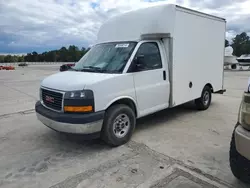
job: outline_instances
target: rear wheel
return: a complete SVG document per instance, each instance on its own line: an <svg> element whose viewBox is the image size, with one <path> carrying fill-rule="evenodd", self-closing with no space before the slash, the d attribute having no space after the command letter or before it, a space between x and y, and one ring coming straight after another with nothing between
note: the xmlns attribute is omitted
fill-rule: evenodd
<svg viewBox="0 0 250 188"><path fill-rule="evenodd" d="M230 164L231 170L235 177L242 181L242 182L249 183L250 183L250 161L244 157L239 153L238 152L235 145L235 139L234 134L233 132L230 148Z"/></svg>
<svg viewBox="0 0 250 188"><path fill-rule="evenodd" d="M112 146L119 146L124 144L128 142L130 139L133 133L135 127L136 121L135 113L134 112L131 108L126 105L120 104L112 106L108 109L105 115L105 117L102 131L101 136L103 140L107 143Z"/></svg>
<svg viewBox="0 0 250 188"><path fill-rule="evenodd" d="M198 110L207 110L209 107L211 103L212 97L212 92L211 87L207 86L205 86L202 92L201 97L195 100L195 104L196 104Z"/></svg>

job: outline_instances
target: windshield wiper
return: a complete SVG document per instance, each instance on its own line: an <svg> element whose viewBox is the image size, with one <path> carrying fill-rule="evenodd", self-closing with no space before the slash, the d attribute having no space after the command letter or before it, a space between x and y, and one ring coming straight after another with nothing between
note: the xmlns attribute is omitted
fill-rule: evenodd
<svg viewBox="0 0 250 188"><path fill-rule="evenodd" d="M101 70L103 68L92 66L84 66L83 69L90 69Z"/></svg>
<svg viewBox="0 0 250 188"><path fill-rule="evenodd" d="M93 72L100 72L101 73L106 71L104 70L103 69L99 67L90 66L86 66L81 69L80 70L80 71Z"/></svg>
<svg viewBox="0 0 250 188"><path fill-rule="evenodd" d="M69 71L81 71L81 70L70 67L68 70Z"/></svg>

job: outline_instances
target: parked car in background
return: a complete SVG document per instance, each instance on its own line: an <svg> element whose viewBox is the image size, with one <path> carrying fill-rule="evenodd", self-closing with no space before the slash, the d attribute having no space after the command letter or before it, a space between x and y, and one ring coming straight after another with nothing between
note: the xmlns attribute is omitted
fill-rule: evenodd
<svg viewBox="0 0 250 188"><path fill-rule="evenodd" d="M28 66L28 64L24 62L20 63L17 65L21 67Z"/></svg>
<svg viewBox="0 0 250 188"><path fill-rule="evenodd" d="M245 54L241 55L238 59L237 57L237 61L238 61L240 66L250 66L250 54Z"/></svg>
<svg viewBox="0 0 250 188"><path fill-rule="evenodd" d="M0 66L0 70L15 70L15 67L11 66Z"/></svg>
<svg viewBox="0 0 250 188"><path fill-rule="evenodd" d="M68 64L62 64L64 65L60 66L60 70L61 72L66 71L70 69L72 69L70 68L76 65L74 63L70 63Z"/></svg>
<svg viewBox="0 0 250 188"><path fill-rule="evenodd" d="M250 183L250 152L249 148L250 144L250 80L248 84L248 89L244 92L241 103L238 116L238 122L234 130L232 137L230 149L230 165L232 172L236 178L246 183Z"/></svg>

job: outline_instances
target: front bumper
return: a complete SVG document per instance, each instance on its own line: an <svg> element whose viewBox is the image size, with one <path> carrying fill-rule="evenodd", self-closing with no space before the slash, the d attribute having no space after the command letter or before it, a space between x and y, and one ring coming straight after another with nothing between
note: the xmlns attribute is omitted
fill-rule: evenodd
<svg viewBox="0 0 250 188"><path fill-rule="evenodd" d="M249 148L250 144L250 131L249 131L245 129L239 124L236 128L235 131L235 138L236 148L239 153L243 156L249 160L250 160L250 152Z"/></svg>
<svg viewBox="0 0 250 188"><path fill-rule="evenodd" d="M101 131L103 122L104 115L104 111L87 114L72 114L56 112L48 109L43 106L40 101L38 101L35 106L35 108L38 120L40 120L43 124L52 129L60 132L78 134L84 134L88 135L98 133Z"/></svg>

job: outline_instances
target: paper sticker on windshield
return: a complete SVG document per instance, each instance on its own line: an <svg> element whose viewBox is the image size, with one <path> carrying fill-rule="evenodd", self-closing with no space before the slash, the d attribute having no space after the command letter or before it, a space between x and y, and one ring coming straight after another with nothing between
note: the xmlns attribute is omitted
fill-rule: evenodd
<svg viewBox="0 0 250 188"><path fill-rule="evenodd" d="M129 44L118 44L114 47L117 48L125 48L129 47Z"/></svg>

